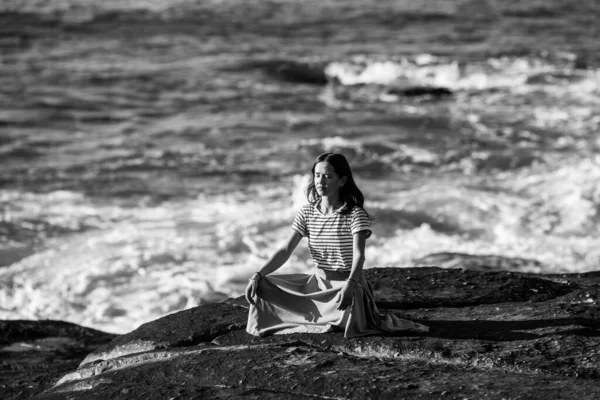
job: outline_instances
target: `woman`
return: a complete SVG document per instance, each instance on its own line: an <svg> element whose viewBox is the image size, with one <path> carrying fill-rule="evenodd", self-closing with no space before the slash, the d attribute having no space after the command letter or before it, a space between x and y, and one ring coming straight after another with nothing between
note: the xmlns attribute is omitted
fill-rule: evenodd
<svg viewBox="0 0 600 400"><path fill-rule="evenodd" d="M312 176L307 189L308 204L301 208L292 225L293 232L287 241L260 270L252 276L246 290L246 298L250 305L247 330L250 334L261 336L302 332L318 333L343 330L346 338L386 332L426 332L428 328L414 322L397 318L394 314L380 315L376 306L371 287L362 274L366 239L371 235L369 214L363 209L364 197L354 181L347 159L342 154L326 153L318 157L312 168ZM314 274L269 275L285 263L304 236L308 238L310 252L315 265Z"/></svg>

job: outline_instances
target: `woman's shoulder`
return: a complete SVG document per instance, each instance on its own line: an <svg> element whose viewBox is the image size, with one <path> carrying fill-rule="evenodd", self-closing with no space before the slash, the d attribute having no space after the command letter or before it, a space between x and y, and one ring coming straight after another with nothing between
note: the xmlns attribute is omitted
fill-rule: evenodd
<svg viewBox="0 0 600 400"><path fill-rule="evenodd" d="M314 205L309 203L307 203L303 205L298 209L298 213L306 214L311 213L314 209Z"/></svg>
<svg viewBox="0 0 600 400"><path fill-rule="evenodd" d="M365 215L367 214L364 208L360 206L356 205L351 209L350 214L355 215Z"/></svg>
<svg viewBox="0 0 600 400"><path fill-rule="evenodd" d="M350 218L354 221L359 221L369 223L373 220L373 218L363 207L356 205L355 205L348 214Z"/></svg>

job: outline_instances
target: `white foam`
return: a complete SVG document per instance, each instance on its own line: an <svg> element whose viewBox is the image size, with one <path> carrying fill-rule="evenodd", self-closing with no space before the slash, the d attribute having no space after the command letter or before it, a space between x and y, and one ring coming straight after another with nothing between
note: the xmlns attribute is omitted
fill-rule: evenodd
<svg viewBox="0 0 600 400"><path fill-rule="evenodd" d="M597 242L600 238L600 232L598 228L600 199L600 160L592 157L565 163L562 167L552 169L532 168L506 174L503 182L497 181L492 185L506 190L491 192L475 190L469 183L448 185L430 184L411 191L403 191L401 197L394 197L388 206L423 211L442 220L458 221L461 228L483 231L479 237L444 235L434 231L425 225L418 229L405 232L399 231L398 236L382 244L382 248L394 248L394 242L398 245L398 251L390 253L387 263L406 262L411 256L440 251L463 251L478 254L493 254L537 259L545 264L544 272L557 271L587 271L596 269L599 253Z"/></svg>
<svg viewBox="0 0 600 400"><path fill-rule="evenodd" d="M93 230L47 241L46 249L0 270L0 318L11 319L17 318L34 319L50 318L65 320L114 332L125 332L167 313L180 310L204 302L219 301L242 292L247 279L281 243L282 238L290 231L289 224L294 212L282 199L290 196L290 188L265 190L266 196L253 202L239 194L205 197L179 202L165 203L160 206L127 208L93 205L81 195L66 192L44 195L3 193L3 199L10 198L22 208L11 217L17 221L22 217L45 218L77 227L92 217L97 222ZM287 272L306 270L307 264L294 257L286 268Z"/></svg>
<svg viewBox="0 0 600 400"><path fill-rule="evenodd" d="M455 60L441 58L428 54L419 54L410 59L404 58L397 60L372 60L361 57L355 59L332 62L325 68L326 75L331 79L348 86L370 84L400 87L411 86L437 86L444 87L454 90L481 90L491 88L507 88L520 89L524 88L529 77L538 74L550 74L563 71L568 74L576 74L567 66L558 66L542 59L530 59L515 57L492 58L484 62L478 63L462 64ZM587 71L577 71L579 82L569 83L568 87L577 92L591 93L596 92L600 81L600 70L591 70ZM537 90L537 86L531 86Z"/></svg>

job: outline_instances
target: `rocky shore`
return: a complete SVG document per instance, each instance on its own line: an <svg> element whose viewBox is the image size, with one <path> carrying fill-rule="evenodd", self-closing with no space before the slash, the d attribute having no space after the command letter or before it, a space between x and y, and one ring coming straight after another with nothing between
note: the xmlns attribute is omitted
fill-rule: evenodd
<svg viewBox="0 0 600 400"><path fill-rule="evenodd" d="M284 335L256 339L245 332L247 308L243 297L185 310L145 324L128 334L117 336L58 321L0 321L0 394L3 399L86 399L105 398L138 399L239 398L262 399L539 399L600 399L600 272L546 275L487 271L485 265L471 262L468 269L427 267L370 269L365 272L373 286L380 307L428 325L431 332L417 336L376 336L346 340L341 333ZM461 266L460 255L455 255L456 265Z"/></svg>

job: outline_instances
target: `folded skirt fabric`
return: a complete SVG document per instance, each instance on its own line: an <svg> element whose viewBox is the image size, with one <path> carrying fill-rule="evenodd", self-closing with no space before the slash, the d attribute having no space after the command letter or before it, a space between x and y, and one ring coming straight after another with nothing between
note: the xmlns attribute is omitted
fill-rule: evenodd
<svg viewBox="0 0 600 400"><path fill-rule="evenodd" d="M337 310L338 304L337 297L349 276L349 271L329 271L316 268L313 274L266 275L259 283L255 305L250 305L247 329L249 333L258 336L267 336L273 334L284 334L304 332L313 333L321 333L335 331L343 331L346 337L354 337L384 333L420 333L429 331L427 327L409 320L399 318L391 313L380 314L375 303L371 286L364 277L359 278L351 307L343 311Z"/></svg>

